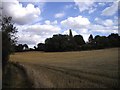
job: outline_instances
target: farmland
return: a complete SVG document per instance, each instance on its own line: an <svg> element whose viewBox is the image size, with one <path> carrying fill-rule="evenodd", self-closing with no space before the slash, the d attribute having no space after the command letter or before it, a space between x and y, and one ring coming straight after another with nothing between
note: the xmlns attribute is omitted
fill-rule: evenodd
<svg viewBox="0 0 120 90"><path fill-rule="evenodd" d="M2 64L0 62L0 90L2 87Z"/></svg>
<svg viewBox="0 0 120 90"><path fill-rule="evenodd" d="M29 79L33 84L32 84L34 88L114 88L118 86L118 48L112 48L110 49L105 49L88 51L84 51L64 52L36 52L38 51L32 52L26 52L16 53L10 56L10 60L13 62L19 62L19 64L23 66Z"/></svg>

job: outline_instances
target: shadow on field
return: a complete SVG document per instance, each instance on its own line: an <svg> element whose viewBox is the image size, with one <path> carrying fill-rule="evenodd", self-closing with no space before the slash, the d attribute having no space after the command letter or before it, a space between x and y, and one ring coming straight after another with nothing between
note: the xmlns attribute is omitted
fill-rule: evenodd
<svg viewBox="0 0 120 90"><path fill-rule="evenodd" d="M24 68L23 68L18 64L14 64L16 63L9 62L6 67L5 69L5 73L3 73L3 79L2 86L3 90L5 88L32 88L32 84L33 85L31 81L30 83L30 81L27 74L26 75L26 70L25 72Z"/></svg>
<svg viewBox="0 0 120 90"><path fill-rule="evenodd" d="M0 61L0 89L2 89L2 63Z"/></svg>

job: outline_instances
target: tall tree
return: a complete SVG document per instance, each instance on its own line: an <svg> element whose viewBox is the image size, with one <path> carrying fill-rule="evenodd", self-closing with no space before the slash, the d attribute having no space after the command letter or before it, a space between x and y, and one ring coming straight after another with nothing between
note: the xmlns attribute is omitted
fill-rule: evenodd
<svg viewBox="0 0 120 90"><path fill-rule="evenodd" d="M89 43L92 43L94 39L93 40L93 35L91 33L88 39Z"/></svg>
<svg viewBox="0 0 120 90"><path fill-rule="evenodd" d="M9 59L9 55L14 52L14 47L16 43L16 39L15 34L17 31L16 27L15 27L13 22L12 21L12 17L8 17L4 16L4 18L3 16L1 21L2 21L1 25L2 23L1 27L2 26L1 28L2 32L2 65L4 70L4 67L8 61Z"/></svg>
<svg viewBox="0 0 120 90"><path fill-rule="evenodd" d="M69 28L69 36L72 37L73 37L72 32L71 28L70 30Z"/></svg>

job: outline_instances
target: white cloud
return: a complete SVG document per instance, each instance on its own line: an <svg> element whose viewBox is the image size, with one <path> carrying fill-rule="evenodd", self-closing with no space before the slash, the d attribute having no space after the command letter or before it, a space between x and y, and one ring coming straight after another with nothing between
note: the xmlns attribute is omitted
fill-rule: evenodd
<svg viewBox="0 0 120 90"><path fill-rule="evenodd" d="M26 43L32 46L37 45L37 44L42 42L42 44L45 40L45 39L50 37L54 34L58 34L61 30L62 29L55 25L42 24L44 25L38 24L34 24L36 25L23 25L17 26L17 27L19 31L17 34L18 38L18 43L24 43L22 44Z"/></svg>
<svg viewBox="0 0 120 90"><path fill-rule="evenodd" d="M11 16L12 17L14 22L22 25L25 24L32 23L37 21L40 20L40 17L39 17L41 13L41 10L37 7L36 7L32 4L29 3L26 7L22 7L24 6L20 3L18 2L20 1L14 0L11 2L3 2L3 15Z"/></svg>
<svg viewBox="0 0 120 90"><path fill-rule="evenodd" d="M57 20L56 20L51 23L55 25L58 24Z"/></svg>
<svg viewBox="0 0 120 90"><path fill-rule="evenodd" d="M44 23L48 25L51 25L49 24L53 25L57 25L58 24L57 20L55 20L52 22L48 20L47 19Z"/></svg>
<svg viewBox="0 0 120 90"><path fill-rule="evenodd" d="M30 25L30 26L28 26L28 28L27 28L29 30L29 32L37 32L39 33L42 34L42 32L46 32L47 31L47 32L57 32L60 31L60 28L58 26L53 26L53 25ZM43 31L41 32L41 31Z"/></svg>
<svg viewBox="0 0 120 90"><path fill-rule="evenodd" d="M78 17L70 17L65 20L61 21L61 25L67 28L71 28L74 29L83 27L87 27L85 26L90 24L90 22L87 18L80 16L76 16Z"/></svg>
<svg viewBox="0 0 120 90"><path fill-rule="evenodd" d="M99 18L95 18L96 23L99 24L106 26L110 26L108 27L116 25L116 21L114 21L110 19L103 20Z"/></svg>
<svg viewBox="0 0 120 90"><path fill-rule="evenodd" d="M110 19L103 20L99 18L97 18L95 19L95 23L90 22L89 19L81 16L76 16L78 17L70 17L62 21L61 22L62 27L67 28L65 29L70 29L70 28L75 32L78 34L84 35L83 36L85 40L86 41L87 41L90 34L98 33L107 34L114 33L118 33L118 27L116 23L116 19L112 19L114 20ZM66 30L65 32L67 32Z"/></svg>
<svg viewBox="0 0 120 90"><path fill-rule="evenodd" d="M104 6L106 4L104 2L100 2L98 3L100 6Z"/></svg>
<svg viewBox="0 0 120 90"><path fill-rule="evenodd" d="M94 33L96 32L97 33L107 34L114 33L118 33L118 26L106 26L93 24L89 26L91 27L89 28L93 34Z"/></svg>
<svg viewBox="0 0 120 90"><path fill-rule="evenodd" d="M60 18L65 16L65 13L57 13L56 15L55 13L55 18Z"/></svg>
<svg viewBox="0 0 120 90"><path fill-rule="evenodd" d="M102 12L102 15L107 16L111 16L115 14L117 12L118 8L118 1L117 1L113 2L113 4L109 7L105 8Z"/></svg>
<svg viewBox="0 0 120 90"><path fill-rule="evenodd" d="M45 24L49 25L51 23L49 22L51 21L47 20L46 19Z"/></svg>
<svg viewBox="0 0 120 90"><path fill-rule="evenodd" d="M82 35L85 41L88 41L88 38L90 34L90 30L89 32L88 28L90 24L90 23L89 19L81 16L76 16L78 17L70 17L65 20L61 21L61 25L66 28L68 29L71 28L73 33L73 35L78 35L78 34ZM65 31L62 33L69 34L69 30Z"/></svg>
<svg viewBox="0 0 120 90"><path fill-rule="evenodd" d="M114 24L112 20L108 19L104 21L106 22L102 23L106 26L113 26L113 24Z"/></svg>
<svg viewBox="0 0 120 90"><path fill-rule="evenodd" d="M90 8L88 12L90 14L96 11L96 8Z"/></svg>
<svg viewBox="0 0 120 90"><path fill-rule="evenodd" d="M94 7L94 4L95 0L87 0L86 2L82 1L84 2L79 2L79 0L74 0L75 4L79 7L80 12L82 12L86 10L90 11L89 10L89 9Z"/></svg>

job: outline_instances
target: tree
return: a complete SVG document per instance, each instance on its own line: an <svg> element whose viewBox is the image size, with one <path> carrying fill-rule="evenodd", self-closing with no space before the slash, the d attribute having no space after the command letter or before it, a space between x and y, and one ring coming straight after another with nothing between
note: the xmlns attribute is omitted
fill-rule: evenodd
<svg viewBox="0 0 120 90"><path fill-rule="evenodd" d="M97 37L96 35L94 40L96 48L104 48L109 47L109 39L105 36L101 36L97 35Z"/></svg>
<svg viewBox="0 0 120 90"><path fill-rule="evenodd" d="M58 35L53 35L53 37L51 38L47 38L45 41L45 50L48 51L68 51L75 50L76 46L76 44L73 37L69 38L71 37L67 35L56 34Z"/></svg>
<svg viewBox="0 0 120 90"><path fill-rule="evenodd" d="M29 48L27 44L24 44L23 46L23 50L28 50Z"/></svg>
<svg viewBox="0 0 120 90"><path fill-rule="evenodd" d="M19 43L17 47L16 45L16 51L21 52L23 51L24 45L20 44Z"/></svg>
<svg viewBox="0 0 120 90"><path fill-rule="evenodd" d="M117 34L111 33L108 37L110 44L111 47L119 47L120 45L120 36Z"/></svg>
<svg viewBox="0 0 120 90"><path fill-rule="evenodd" d="M73 37L72 32L71 28L70 30L69 28L69 36L72 37Z"/></svg>
<svg viewBox="0 0 120 90"><path fill-rule="evenodd" d="M35 51L37 49L35 45L34 47Z"/></svg>
<svg viewBox="0 0 120 90"><path fill-rule="evenodd" d="M2 62L3 70L4 68L7 63L9 59L9 55L14 52L14 47L16 43L16 40L15 33L17 33L17 31L16 27L15 27L13 22L12 21L12 17L8 17L4 16L4 18L3 16L1 21L2 21L1 25L2 23L1 31L2 29Z"/></svg>
<svg viewBox="0 0 120 90"><path fill-rule="evenodd" d="M75 34L74 39L78 46L79 45L80 46L85 44L85 42L82 36L83 35L76 35Z"/></svg>
<svg viewBox="0 0 120 90"><path fill-rule="evenodd" d="M47 38L45 41L45 51L53 51L54 49L53 43L54 43L52 39L53 38Z"/></svg>
<svg viewBox="0 0 120 90"><path fill-rule="evenodd" d="M43 43L38 43L37 46L37 50L42 51L46 50L45 49L45 44Z"/></svg>
<svg viewBox="0 0 120 90"><path fill-rule="evenodd" d="M91 33L88 39L89 43L93 43L93 39L94 41L93 36Z"/></svg>

